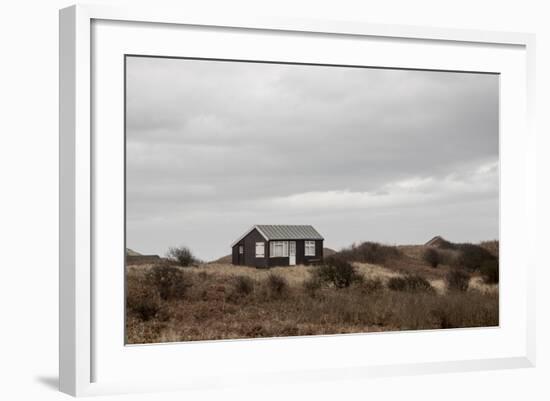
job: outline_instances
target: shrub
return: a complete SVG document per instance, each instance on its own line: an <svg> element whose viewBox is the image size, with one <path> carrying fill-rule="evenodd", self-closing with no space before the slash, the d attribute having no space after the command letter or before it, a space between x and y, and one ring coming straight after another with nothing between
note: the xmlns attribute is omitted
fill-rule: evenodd
<svg viewBox="0 0 550 401"><path fill-rule="evenodd" d="M401 253L396 247L384 245L373 242L364 242L358 245L353 245L349 248L344 249L337 254L338 258L351 262L354 261L367 263L380 264L385 262L391 258L399 257Z"/></svg>
<svg viewBox="0 0 550 401"><path fill-rule="evenodd" d="M470 277L469 274L462 270L458 269L453 269L447 274L445 279L448 290L466 292L469 286Z"/></svg>
<svg viewBox="0 0 550 401"><path fill-rule="evenodd" d="M496 257L487 250L481 246L467 243L462 244L457 245L460 254L456 262L458 266L456 267L464 267L471 271L479 271L481 267L485 262L497 260Z"/></svg>
<svg viewBox="0 0 550 401"><path fill-rule="evenodd" d="M497 258L499 255L499 240L491 240L489 241L484 241L480 243L480 246L487 250L488 251Z"/></svg>
<svg viewBox="0 0 550 401"><path fill-rule="evenodd" d="M191 278L179 268L165 263L154 265L147 273L146 278L149 283L156 288L160 296L164 300L182 298L192 284Z"/></svg>
<svg viewBox="0 0 550 401"><path fill-rule="evenodd" d="M318 275L314 274L303 282L303 286L304 290L309 296L314 297L316 296L317 292L322 286L323 283Z"/></svg>
<svg viewBox="0 0 550 401"><path fill-rule="evenodd" d="M378 278L368 278L363 280L361 284L361 289L368 294L375 293L383 290L384 288L383 282Z"/></svg>
<svg viewBox="0 0 550 401"><path fill-rule="evenodd" d="M362 276L357 272L353 265L346 261L337 257L329 257L325 259L325 263L313 270L320 281L334 285L337 288L348 288L352 283L357 282L362 280Z"/></svg>
<svg viewBox="0 0 550 401"><path fill-rule="evenodd" d="M208 279L210 275L205 271L201 271L198 273L198 277L202 280L206 280Z"/></svg>
<svg viewBox="0 0 550 401"><path fill-rule="evenodd" d="M150 320L155 317L160 310L160 303L157 298L153 293L148 296L146 295L133 300L129 307L132 310L138 315L141 320L146 321Z"/></svg>
<svg viewBox="0 0 550 401"><path fill-rule="evenodd" d="M126 295L126 306L129 311L137 315L137 317L143 321L148 321L155 317L161 308L159 295L155 287L152 288L143 277L129 277L127 282Z"/></svg>
<svg viewBox="0 0 550 401"><path fill-rule="evenodd" d="M429 247L424 251L423 256L424 261L428 263L432 268L436 268L441 262L440 254L439 253L436 249L432 247Z"/></svg>
<svg viewBox="0 0 550 401"><path fill-rule="evenodd" d="M450 249L442 249L438 248L437 250L438 254L439 262L438 266L443 264L451 266L458 266L458 262L460 257L460 253L458 250Z"/></svg>
<svg viewBox="0 0 550 401"><path fill-rule="evenodd" d="M239 295L247 295L251 293L254 289L254 282L250 277L242 275L240 275L235 277L234 286L235 293Z"/></svg>
<svg viewBox="0 0 550 401"><path fill-rule="evenodd" d="M279 297L286 293L288 289L288 284L287 280L283 277L277 274L271 273L267 279L267 283L270 294L273 296Z"/></svg>
<svg viewBox="0 0 550 401"><path fill-rule="evenodd" d="M485 261L481 267L480 271L483 277L485 283L490 284L499 284L499 260L489 260Z"/></svg>
<svg viewBox="0 0 550 401"><path fill-rule="evenodd" d="M388 288L395 291L418 292L434 292L434 290L430 283L424 278L418 275L408 275L400 277L393 277L389 279L388 284Z"/></svg>
<svg viewBox="0 0 550 401"><path fill-rule="evenodd" d="M193 255L189 248L183 246L178 247L170 247L167 254L167 258L172 261L183 267L187 267L197 263L197 259Z"/></svg>

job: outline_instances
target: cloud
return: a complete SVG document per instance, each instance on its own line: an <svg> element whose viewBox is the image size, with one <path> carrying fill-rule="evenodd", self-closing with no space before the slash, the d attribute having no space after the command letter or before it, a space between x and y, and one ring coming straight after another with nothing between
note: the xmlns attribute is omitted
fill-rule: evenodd
<svg viewBox="0 0 550 401"><path fill-rule="evenodd" d="M432 203L445 201L449 202L470 196L485 198L493 198L498 195L498 187L494 184L499 182L496 174L498 167L498 162L484 163L467 174L450 174L441 178L431 177L414 177L385 184L377 190L364 192L352 191L348 189L331 191L315 191L299 193L283 197L279 197L266 201L277 207L319 211L341 209L345 210L356 209L400 207L422 204L428 207Z"/></svg>
<svg viewBox="0 0 550 401"><path fill-rule="evenodd" d="M325 235L338 243L358 237L368 229L350 229L366 219L379 219L376 237L399 241L422 242L424 234L414 228L420 224L434 232L447 224L450 237L473 240L498 234L498 224L488 224L483 216L498 222L498 75L227 62L131 57L127 59L127 244L144 252L162 253L168 246L185 243L200 251L203 259L227 254L227 245L240 231L255 223L295 222L324 225ZM441 216L433 220L426 215L447 208L464 217L460 223Z"/></svg>

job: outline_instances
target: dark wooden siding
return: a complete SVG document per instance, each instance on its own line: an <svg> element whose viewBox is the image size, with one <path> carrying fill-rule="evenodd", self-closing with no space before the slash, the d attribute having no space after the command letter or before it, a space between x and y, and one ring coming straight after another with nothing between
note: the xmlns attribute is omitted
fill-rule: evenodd
<svg viewBox="0 0 550 401"><path fill-rule="evenodd" d="M287 240L296 242L296 264L298 265L302 264L304 265L321 263L323 260L323 240L315 240L316 246L316 256L305 256L305 240ZM268 263L268 267L283 266L289 266L289 257L278 257L276 258L269 258Z"/></svg>
<svg viewBox="0 0 550 401"><path fill-rule="evenodd" d="M258 231L254 229L238 243L233 246L232 253L232 263L235 265L244 265L264 268L268 267L285 266L289 266L289 257L282 257L270 258L270 248L269 244ZM296 265L304 264L304 265L321 263L323 260L323 240L315 240L316 248L316 256L305 256L305 240L295 240L296 244ZM256 258L255 253L256 242L264 242L265 258ZM239 258L238 249L240 245L244 245L244 258Z"/></svg>
<svg viewBox="0 0 550 401"><path fill-rule="evenodd" d="M270 243L271 241L267 242L266 243L266 267L287 266L289 265L289 258L287 257L270 257Z"/></svg>
<svg viewBox="0 0 550 401"><path fill-rule="evenodd" d="M319 255L320 259L320 263L322 263L324 259L324 240L317 240L316 243L316 255Z"/></svg>
<svg viewBox="0 0 550 401"><path fill-rule="evenodd" d="M264 242L264 255L268 255L267 254L266 249L268 245L267 241L263 237L255 228L244 238L245 244L245 264L249 266L262 267L267 267L266 258L265 256L263 257L257 258L255 254L256 249L256 242Z"/></svg>
<svg viewBox="0 0 550 401"><path fill-rule="evenodd" d="M232 251L232 264L235 265L239 265L238 250L239 246L245 243L242 241L237 244L233 246Z"/></svg>
<svg viewBox="0 0 550 401"><path fill-rule="evenodd" d="M297 255L296 259L297 264L306 264L304 265L312 264L321 263L323 259L323 240L315 240L315 256L305 256L305 244L306 240L297 240Z"/></svg>
<svg viewBox="0 0 550 401"><path fill-rule="evenodd" d="M268 266L270 267L283 266L288 266L289 264L289 258L287 257L272 257L274 258L269 258L268 262Z"/></svg>
<svg viewBox="0 0 550 401"><path fill-rule="evenodd" d="M258 231L255 228L233 247L232 254L232 258L233 264L238 265L244 265L258 267L268 267L267 261L268 251L268 243ZM264 248L266 257L260 258L262 257L256 258L256 242L264 242ZM239 245L244 245L244 261L240 262L238 255L238 249Z"/></svg>

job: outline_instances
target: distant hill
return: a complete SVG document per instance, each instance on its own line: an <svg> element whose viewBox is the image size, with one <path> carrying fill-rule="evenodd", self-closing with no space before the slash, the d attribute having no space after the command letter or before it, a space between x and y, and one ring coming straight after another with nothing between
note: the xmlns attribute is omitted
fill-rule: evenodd
<svg viewBox="0 0 550 401"><path fill-rule="evenodd" d="M126 248L126 262L128 266L133 265L148 265L157 263L163 260L162 258L157 255L145 255L137 252L129 248Z"/></svg>
<svg viewBox="0 0 550 401"><path fill-rule="evenodd" d="M126 248L126 252L127 256L141 256L141 254L129 248Z"/></svg>
<svg viewBox="0 0 550 401"><path fill-rule="evenodd" d="M213 261L208 262L208 263L217 264L231 264L232 262L232 256L233 255L229 254Z"/></svg>

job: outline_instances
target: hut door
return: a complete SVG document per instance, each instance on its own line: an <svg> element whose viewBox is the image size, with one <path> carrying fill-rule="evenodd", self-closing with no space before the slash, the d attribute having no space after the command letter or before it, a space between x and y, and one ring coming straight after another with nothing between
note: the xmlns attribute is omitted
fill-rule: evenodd
<svg viewBox="0 0 550 401"><path fill-rule="evenodd" d="M294 241L290 241L289 244L289 265L296 265L296 242Z"/></svg>
<svg viewBox="0 0 550 401"><path fill-rule="evenodd" d="M238 263L239 265L243 265L245 264L244 253L244 245L239 245L238 252Z"/></svg>

